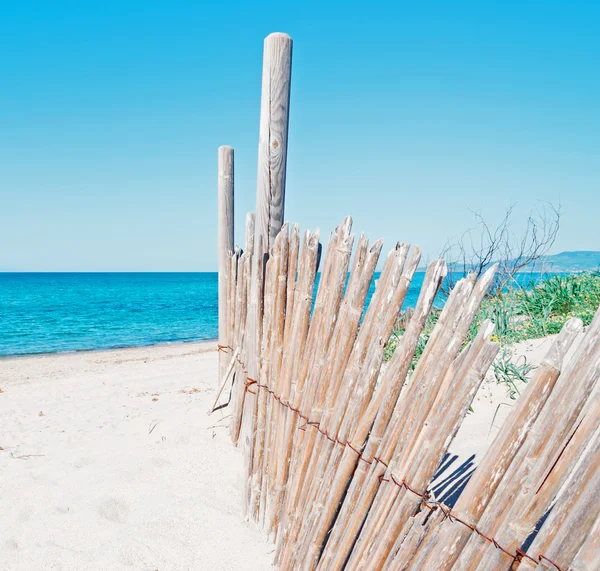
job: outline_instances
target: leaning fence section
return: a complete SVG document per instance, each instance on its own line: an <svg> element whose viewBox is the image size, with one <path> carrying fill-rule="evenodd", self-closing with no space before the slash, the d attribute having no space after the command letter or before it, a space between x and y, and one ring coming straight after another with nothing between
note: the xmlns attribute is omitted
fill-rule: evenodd
<svg viewBox="0 0 600 571"><path fill-rule="evenodd" d="M225 399L231 411L231 439L243 452L245 467L244 509L247 517L259 523L276 543L276 563L282 570L468 570L547 569L600 570L600 309L584 333L580 319L567 321L452 508L434 495L431 483L497 352L491 321L472 325L495 271L494 266L478 278L470 274L456 284L441 310L435 310L436 324L415 365L421 334L447 270L442 259L429 263L415 309L404 313L403 334L390 360L384 362L385 349L421 258L419 247L397 242L382 261L383 242L353 237L349 217L333 231L323 252L318 231L301 233L297 225L283 225L291 76L292 40L287 34L275 33L265 38L259 138L256 213L247 215L245 249L233 249L233 148L221 147L219 154L219 312L220 384L215 404ZM383 267L370 302L365 303L378 265Z"/></svg>
<svg viewBox="0 0 600 571"><path fill-rule="evenodd" d="M584 334L577 318L566 323L452 509L433 497L430 484L500 347L491 339L495 325L484 320L473 339L468 333L493 276L493 267L477 279L470 274L458 282L445 302L422 354L414 366L419 339L447 269L442 259L429 263L416 305L390 361L384 362L384 353L421 257L419 247L398 242L382 261L383 242L353 237L349 217L333 231L323 252L318 231L301 233L296 225L284 225L265 255L253 243L252 217L248 217L246 249L229 252L227 259L227 345L219 345L225 359L219 393L228 394L232 417L231 438L246 456L245 505L247 516L260 524L276 543L276 563L280 569L330 570L380 569L501 570L518 567L525 569L598 569L598 531L600 507L600 388L600 311ZM365 302L379 262L383 265L370 303Z"/></svg>

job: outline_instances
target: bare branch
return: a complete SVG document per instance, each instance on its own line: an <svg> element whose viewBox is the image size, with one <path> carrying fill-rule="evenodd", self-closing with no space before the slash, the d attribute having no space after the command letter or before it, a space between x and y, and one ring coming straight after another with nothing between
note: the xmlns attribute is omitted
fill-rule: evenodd
<svg viewBox="0 0 600 571"><path fill-rule="evenodd" d="M523 232L519 234L513 232L515 204L509 205L502 219L496 226L492 226L483 216L480 211L472 211L476 221L475 227L464 232L460 238L447 241L440 255L447 261L449 271L442 291L446 296L459 278L472 271L479 277L493 262L499 264L491 294L498 295L514 279L516 274L528 268L532 270L541 262L554 243L560 227L561 211L560 204L542 203L527 218Z"/></svg>

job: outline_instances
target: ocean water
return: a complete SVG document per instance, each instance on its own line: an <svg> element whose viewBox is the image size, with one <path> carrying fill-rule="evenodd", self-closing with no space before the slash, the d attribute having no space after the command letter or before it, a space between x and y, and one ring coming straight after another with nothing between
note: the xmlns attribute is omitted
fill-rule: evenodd
<svg viewBox="0 0 600 571"><path fill-rule="evenodd" d="M82 351L215 339L218 333L217 273L0 273L0 356ZM403 307L415 307L424 273L416 272ZM375 290L373 282L369 295Z"/></svg>
<svg viewBox="0 0 600 571"><path fill-rule="evenodd" d="M0 273L0 356L104 349L191 341L216 338L218 329L217 273Z"/></svg>

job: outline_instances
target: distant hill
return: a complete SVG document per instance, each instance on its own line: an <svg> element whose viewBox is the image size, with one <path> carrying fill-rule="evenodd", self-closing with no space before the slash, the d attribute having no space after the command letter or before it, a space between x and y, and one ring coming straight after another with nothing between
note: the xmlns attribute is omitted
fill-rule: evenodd
<svg viewBox="0 0 600 571"><path fill-rule="evenodd" d="M525 272L538 271L564 273L588 271L593 270L600 270L600 251L574 251L570 252L562 252L558 254L545 256L535 264L524 267L521 271ZM450 264L450 268L454 271L461 272L463 268L462 264ZM425 270L425 268L420 269Z"/></svg>
<svg viewBox="0 0 600 571"><path fill-rule="evenodd" d="M590 270L596 270L600 269L600 251L574 251L572 252L564 252L557 254L546 256L536 264L536 269L542 269L557 272L576 272Z"/></svg>

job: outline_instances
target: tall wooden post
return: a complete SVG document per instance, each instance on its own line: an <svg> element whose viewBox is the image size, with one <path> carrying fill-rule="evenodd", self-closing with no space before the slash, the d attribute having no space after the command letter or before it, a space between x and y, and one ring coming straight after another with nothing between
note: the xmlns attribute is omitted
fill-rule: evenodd
<svg viewBox="0 0 600 571"><path fill-rule="evenodd" d="M284 211L286 170L288 135L292 52L292 40L289 35L282 33L272 33L265 39L264 46L258 160L257 191L255 235L262 237L264 252L268 252L283 223Z"/></svg>
<svg viewBox="0 0 600 571"><path fill-rule="evenodd" d="M258 379L259 368L260 336L262 328L262 282L263 256L268 252L283 224L284 210L291 77L292 39L286 33L271 33L264 42L263 67L258 156L257 195L253 265L250 302L248 313L248 332L247 357L248 377ZM246 392L241 439L245 459L246 481L244 506L246 510L249 503L254 434L256 425L256 394Z"/></svg>
<svg viewBox="0 0 600 571"><path fill-rule="evenodd" d="M229 269L228 252L234 250L234 152L231 146L221 146L218 150L218 334L219 344L224 346L231 345L229 337L230 336L227 305L227 288ZM226 354L219 351L219 380L224 375L227 364Z"/></svg>

